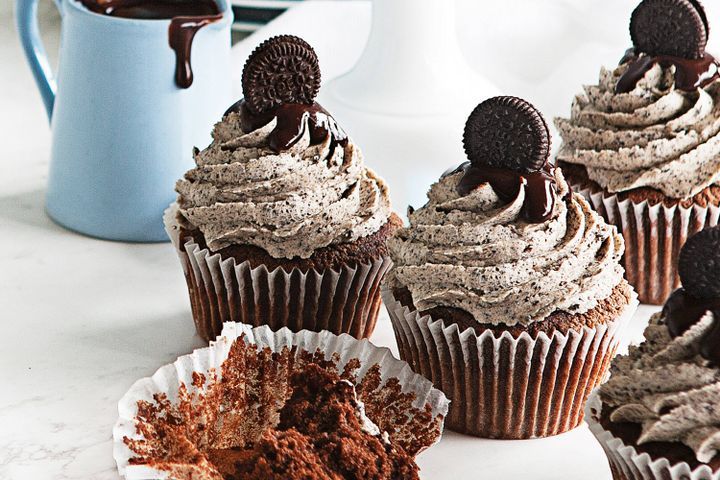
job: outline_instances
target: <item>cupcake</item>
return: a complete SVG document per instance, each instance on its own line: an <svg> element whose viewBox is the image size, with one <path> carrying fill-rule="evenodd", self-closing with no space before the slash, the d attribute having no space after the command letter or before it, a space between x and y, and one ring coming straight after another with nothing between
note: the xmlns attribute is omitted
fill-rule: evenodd
<svg viewBox="0 0 720 480"><path fill-rule="evenodd" d="M448 403L444 395L425 379L411 372L406 364L392 357L387 350L349 336L305 331L295 334L286 329L273 333L267 326L253 328L240 324L228 324L217 341L160 369L153 377L139 380L119 403L120 418L114 429L114 452L120 474L129 480L171 478L178 480L372 479L377 480L419 479L415 456L439 440Z"/></svg>
<svg viewBox="0 0 720 480"><path fill-rule="evenodd" d="M623 253L623 238L594 212L581 195L571 193L560 169L549 165L550 135L543 117L531 104L514 97L495 97L480 104L471 114L465 127L464 142L469 161L444 176L428 190L429 203L417 210L409 209L410 226L399 230L389 243L394 263L383 292L402 358L446 393L452 401L446 425L455 431L487 438L520 439L551 436L572 429L582 421L586 395L603 380L616 350L620 333L637 306L634 292L624 279L620 259Z"/></svg>
<svg viewBox="0 0 720 480"><path fill-rule="evenodd" d="M610 380L590 399L588 423L608 456L614 479L641 480L720 479L720 269L720 227L711 227L688 239L679 256L679 271L683 286L672 294L661 312L654 315L645 333L646 342L637 347L631 347L629 355L618 358L612 363Z"/></svg>
<svg viewBox="0 0 720 480"><path fill-rule="evenodd" d="M391 263L385 241L402 222L392 211L386 183L364 165L362 153L327 111L314 101L320 85L320 72L314 50L300 38L280 35L261 44L249 57L242 75L244 98L231 107L213 130L213 141L205 150L193 152L196 165L177 184L178 199L165 216L167 229L179 253L187 282L197 333L206 340L214 339L226 320L255 325L267 324L275 330L285 326L296 332L305 329L350 334L358 338L368 337L373 332L380 305L380 283Z"/></svg>
<svg viewBox="0 0 720 480"><path fill-rule="evenodd" d="M717 225L720 214L720 86L717 61L705 49L709 29L704 9L697 0L645 0L634 11L630 25L633 45L615 69L602 69L598 85L589 86L575 98L570 119L558 118L556 124L564 143L556 159L572 188L586 197L607 222L615 224L624 236L626 247L624 265L628 281L635 287L642 302L660 306L679 283L676 267L677 256L686 238L707 226Z"/></svg>

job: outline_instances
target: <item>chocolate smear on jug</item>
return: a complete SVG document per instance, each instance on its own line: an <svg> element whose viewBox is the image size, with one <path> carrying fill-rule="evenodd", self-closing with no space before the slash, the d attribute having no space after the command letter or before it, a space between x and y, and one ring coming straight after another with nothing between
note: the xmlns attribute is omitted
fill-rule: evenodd
<svg viewBox="0 0 720 480"><path fill-rule="evenodd" d="M212 0L82 0L83 5L91 11L99 14L116 17L143 20L171 20L168 32L169 47L175 52L176 59L175 76L175 83L179 88L186 89L193 84L193 75L191 63L191 54L194 37L200 29L222 18L218 5Z"/></svg>

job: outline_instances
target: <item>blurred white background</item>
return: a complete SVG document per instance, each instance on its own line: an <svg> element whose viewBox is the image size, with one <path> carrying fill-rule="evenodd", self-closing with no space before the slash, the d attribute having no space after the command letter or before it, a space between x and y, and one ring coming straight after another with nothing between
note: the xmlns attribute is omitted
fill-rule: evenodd
<svg viewBox="0 0 720 480"><path fill-rule="evenodd" d="M573 95L582 84L596 82L599 65L611 65L617 62L625 49L630 46L628 27L629 16L637 2L633 0L457 0L458 33L462 50L471 65L498 85L503 92L523 96L534 102L550 117L567 113ZM13 0L0 0L0 56L3 60L3 74L0 78L0 135L27 130L37 130L37 141L33 148L43 149L50 135L43 126L44 116L39 96L25 87L33 80L23 62L12 19ZM59 36L59 17L51 0L40 0L40 22L49 55L55 61ZM712 25L720 25L720 3L704 1ZM720 51L720 38L711 30L709 51ZM243 4L273 5L273 0L235 0ZM11 153L20 153L20 146L10 142ZM347 27L351 32L359 27L349 18ZM0 166L0 173L9 166L5 163ZM279 4L297 3L284 1ZM342 27L330 26L330 30Z"/></svg>
<svg viewBox="0 0 720 480"><path fill-rule="evenodd" d="M48 165L50 133L45 112L17 40L12 16L13 0L0 0L0 139L4 153L0 165L0 253L0 401L0 480L89 478L108 480L118 479L112 460L110 430L117 415L116 402L132 382L201 344L191 333L189 305L180 269L170 245L133 245L104 242L75 235L56 226L44 214L43 200ZM636 0L458 0L457 21L461 48L469 63L506 93L524 97L536 104L548 118L569 113L571 100L583 84L596 83L600 65L615 65L629 44L628 21ZM546 469L530 474L535 479L573 478L555 471L556 464L572 472L589 470L598 476L582 474L574 477L606 480L610 476L603 453L586 428L531 445L511 441L502 452L496 451L498 443L468 439L460 446L459 434L439 452L435 471L455 470L454 478L471 478L460 473L464 462L483 461L483 471L503 471L502 479L527 478L527 465ZM446 146L459 147L460 128L436 135L413 135L413 146L387 147L387 131L380 125L374 135L353 126L354 119L336 114L366 152L367 162L388 180L400 212L408 201L419 205L427 187L447 167L463 160ZM279 31L307 32L307 40L317 47L325 81L349 69L362 50L368 31L369 9L355 9L355 17L336 11L330 22L322 13L323 3L318 11L294 25L280 17L275 22ZM51 0L40 0L40 25L53 66L59 42L59 17ZM383 318L372 340L381 345L395 345L387 320ZM235 46L235 77L258 37ZM720 33L720 1L704 1L711 23ZM422 172L412 151L424 150L432 164ZM720 34L711 29L710 51L720 52ZM506 471L511 466L522 472L519 478Z"/></svg>

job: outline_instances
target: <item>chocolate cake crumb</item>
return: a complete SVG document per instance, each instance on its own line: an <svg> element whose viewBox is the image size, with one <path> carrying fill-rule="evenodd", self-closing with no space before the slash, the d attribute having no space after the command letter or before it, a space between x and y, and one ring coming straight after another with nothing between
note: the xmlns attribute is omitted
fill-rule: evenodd
<svg viewBox="0 0 720 480"><path fill-rule="evenodd" d="M124 437L124 442L135 455L130 461L130 465L145 465L168 473L175 479L249 480L256 479L360 479L393 480L418 478L418 468L414 461L415 455L436 441L440 434L442 416L433 417L430 406L414 407L415 394L403 393L398 378L382 379L380 364L373 365L358 379L361 362L355 358L340 368L338 354L327 359L323 351L310 352L287 347L277 352L251 344L242 336L233 343L220 372L194 373L189 386L181 383L176 399L171 400L166 394L155 394L152 401L139 401L136 422L137 438ZM361 403L368 416L363 417Z"/></svg>
<svg viewBox="0 0 720 480"><path fill-rule="evenodd" d="M252 449L252 455L235 463L235 472L224 475L227 480L284 479L378 479L418 479L418 469L412 458L399 447L386 444L380 435L373 435L363 430L352 384L314 364L309 364L305 371L297 372L292 377L293 394L280 412L281 419L277 428L266 431Z"/></svg>

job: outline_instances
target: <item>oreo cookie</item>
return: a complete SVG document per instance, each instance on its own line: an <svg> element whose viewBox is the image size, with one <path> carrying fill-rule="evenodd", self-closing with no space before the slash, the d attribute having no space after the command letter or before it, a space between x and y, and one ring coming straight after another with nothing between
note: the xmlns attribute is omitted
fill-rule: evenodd
<svg viewBox="0 0 720 480"><path fill-rule="evenodd" d="M704 229L687 240L680 253L678 263L678 272L685 291L693 297L699 299L720 299L720 226Z"/></svg>
<svg viewBox="0 0 720 480"><path fill-rule="evenodd" d="M630 25L630 32L633 43L637 52L643 53L653 56L667 55L689 59L698 59L703 57L708 40L709 28L706 14L699 0L643 0L632 14Z"/></svg>
<svg viewBox="0 0 720 480"><path fill-rule="evenodd" d="M257 114L269 111L282 104L312 104L319 91L321 79L319 64L315 51L310 45L299 37L288 35L280 35L267 40L257 47L252 53L245 64L242 76L242 86L245 102L250 111Z"/></svg>
<svg viewBox="0 0 720 480"><path fill-rule="evenodd" d="M697 10L703 22L705 29L706 38L710 39L709 38L710 30L708 18L704 8L700 0L689 0Z"/></svg>
<svg viewBox="0 0 720 480"><path fill-rule="evenodd" d="M548 126L540 112L531 104L519 98L510 96L501 96L488 99L477 106L470 115L465 126L463 140L465 152L472 165L506 169L521 173L529 173L541 170L549 158L551 141Z"/></svg>

